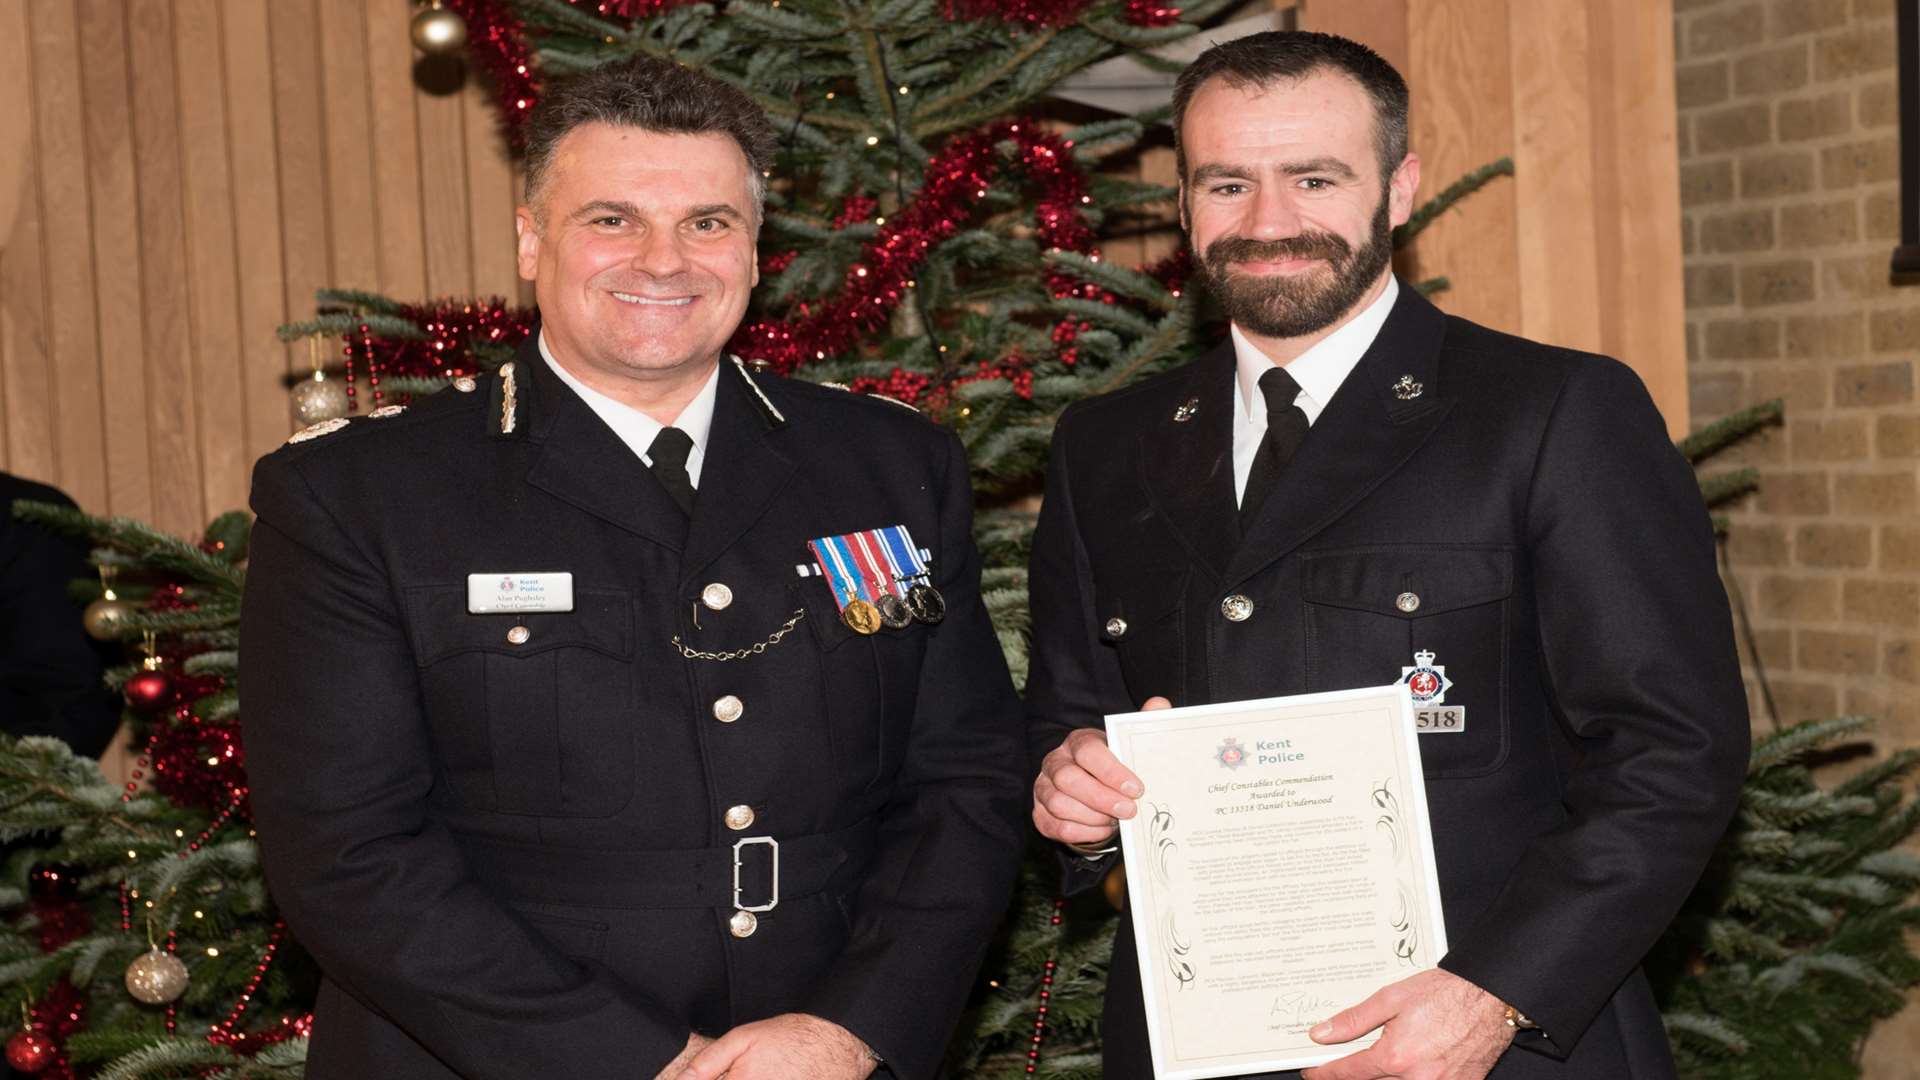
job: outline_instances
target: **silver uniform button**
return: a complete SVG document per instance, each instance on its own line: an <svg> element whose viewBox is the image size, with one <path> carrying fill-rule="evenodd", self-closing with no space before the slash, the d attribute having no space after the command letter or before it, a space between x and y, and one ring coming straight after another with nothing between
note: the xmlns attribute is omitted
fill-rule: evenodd
<svg viewBox="0 0 1920 1080"><path fill-rule="evenodd" d="M750 806L743 804L730 807L725 813L724 821L728 828L736 831L743 830L751 826L755 819L755 814Z"/></svg>
<svg viewBox="0 0 1920 1080"><path fill-rule="evenodd" d="M1123 618L1115 617L1109 619L1105 625L1105 631L1109 637L1118 638L1124 635L1129 627L1127 623Z"/></svg>
<svg viewBox="0 0 1920 1080"><path fill-rule="evenodd" d="M1222 601L1221 610L1224 617L1233 622L1244 622L1250 617L1254 609L1254 604L1249 598L1242 594L1234 594L1227 597Z"/></svg>
<svg viewBox="0 0 1920 1080"><path fill-rule="evenodd" d="M730 931L734 937L743 939L751 936L757 930L757 916L752 912L741 910L733 913L729 921Z"/></svg>
<svg viewBox="0 0 1920 1080"><path fill-rule="evenodd" d="M739 697L729 694L716 699L712 707L712 712L715 719L722 723L732 723L736 721L743 715L744 705Z"/></svg>
<svg viewBox="0 0 1920 1080"><path fill-rule="evenodd" d="M530 630L523 625L516 625L508 631L506 637L508 642L514 645L525 644L530 638Z"/></svg>
<svg viewBox="0 0 1920 1080"><path fill-rule="evenodd" d="M701 596L702 603L711 610L719 611L728 607L733 601L733 593L729 586L716 582L707 585L703 590Z"/></svg>
<svg viewBox="0 0 1920 1080"><path fill-rule="evenodd" d="M1420 607L1421 599L1417 594L1409 591L1400 593L1395 600L1396 607L1404 613L1412 613Z"/></svg>

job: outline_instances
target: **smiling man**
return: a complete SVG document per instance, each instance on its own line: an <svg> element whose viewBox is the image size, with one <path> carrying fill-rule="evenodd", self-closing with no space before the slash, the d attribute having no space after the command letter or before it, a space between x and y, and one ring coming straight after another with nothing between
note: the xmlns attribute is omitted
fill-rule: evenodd
<svg viewBox="0 0 1920 1080"><path fill-rule="evenodd" d="M506 365L412 406L311 427L258 465L244 631L245 732L263 863L279 909L324 970L307 1073L313 1080L716 1080L856 1080L878 1071L908 1080L931 1077L1010 890L1024 831L1019 709L980 597L968 467L957 439L898 405L757 373L723 351L747 307L774 139L760 110L737 89L682 66L642 58L551 86L529 123L525 205L517 213L520 273L536 285L541 327Z"/></svg>
<svg viewBox="0 0 1920 1080"><path fill-rule="evenodd" d="M1307 1080L1671 1080L1675 1069L1640 961L1692 887L1735 807L1748 751L1747 711L1707 517L1693 479L1638 378L1616 361L1521 340L1445 315L1391 274L1391 230L1410 216L1421 168L1407 146L1407 90L1398 73L1363 45L1321 33L1258 33L1208 50L1178 79L1173 108L1183 218L1206 283L1232 322L1226 341L1184 369L1069 408L1058 423L1030 575L1034 641L1028 698L1036 827L1065 846L1069 888L1086 887L1111 868L1115 823L1152 797L1106 747L1104 714L1387 684L1405 678L1459 721L1420 738L1450 950L1440 963L1325 1018L1312 1037L1333 1045L1385 1027L1377 1045L1304 1073ZM1141 1080L1151 1075L1132 924L1122 919L1105 1003L1105 1076Z"/></svg>

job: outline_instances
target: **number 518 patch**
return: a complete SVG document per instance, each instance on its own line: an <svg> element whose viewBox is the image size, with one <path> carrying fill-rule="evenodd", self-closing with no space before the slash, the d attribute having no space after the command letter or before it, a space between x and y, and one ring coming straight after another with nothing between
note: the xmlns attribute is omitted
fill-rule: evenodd
<svg viewBox="0 0 1920 1080"><path fill-rule="evenodd" d="M1415 710L1416 729L1419 734L1462 733L1466 730L1466 711L1464 706L1441 706L1435 707L1419 708Z"/></svg>

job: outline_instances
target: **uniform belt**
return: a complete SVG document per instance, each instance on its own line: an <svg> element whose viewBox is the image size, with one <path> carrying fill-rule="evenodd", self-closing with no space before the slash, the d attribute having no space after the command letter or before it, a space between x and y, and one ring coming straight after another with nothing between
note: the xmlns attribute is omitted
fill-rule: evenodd
<svg viewBox="0 0 1920 1080"><path fill-rule="evenodd" d="M782 837L752 836L723 847L665 851L574 849L511 842L462 834L459 842L477 879L520 901L600 908L732 908L767 911L781 899L792 899L829 890L852 878L867 862L874 849L877 821L872 817L835 832Z"/></svg>

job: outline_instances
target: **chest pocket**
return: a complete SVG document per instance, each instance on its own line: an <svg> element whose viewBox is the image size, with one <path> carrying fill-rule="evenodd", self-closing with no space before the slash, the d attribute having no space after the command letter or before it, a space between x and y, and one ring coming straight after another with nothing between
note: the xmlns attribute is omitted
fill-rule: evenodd
<svg viewBox="0 0 1920 1080"><path fill-rule="evenodd" d="M1184 597L1190 568L1172 567L1117 575L1095 584L1094 629L1098 640L1117 651L1131 704L1136 708L1150 696L1164 696L1179 704L1186 701L1184 678L1186 667Z"/></svg>
<svg viewBox="0 0 1920 1080"><path fill-rule="evenodd" d="M1306 610L1306 658L1309 689L1319 691L1380 685L1400 678L1403 668L1415 666L1415 654L1430 651L1453 685L1444 693L1444 705L1466 708L1465 730L1421 735L1419 742L1425 775L1436 778L1478 776L1497 770L1507 759L1510 737L1508 706L1509 605L1513 584L1513 552L1504 548L1381 546L1311 553L1302 556L1302 587Z"/></svg>
<svg viewBox="0 0 1920 1080"><path fill-rule="evenodd" d="M869 636L858 633L845 624L826 584L818 578L790 585L794 608L805 608L807 628L817 648L819 679L786 688L790 705L806 707L807 684L820 686L819 700L811 706L826 730L847 774L865 791L890 780L904 762L918 693L920 667L933 627L916 621L900 629L884 628Z"/></svg>
<svg viewBox="0 0 1920 1080"><path fill-rule="evenodd" d="M464 585L408 590L409 614L430 724L447 781L460 802L477 809L502 813L598 819L619 812L632 798L638 739L631 594L626 590L578 589L573 611L470 615Z"/></svg>

